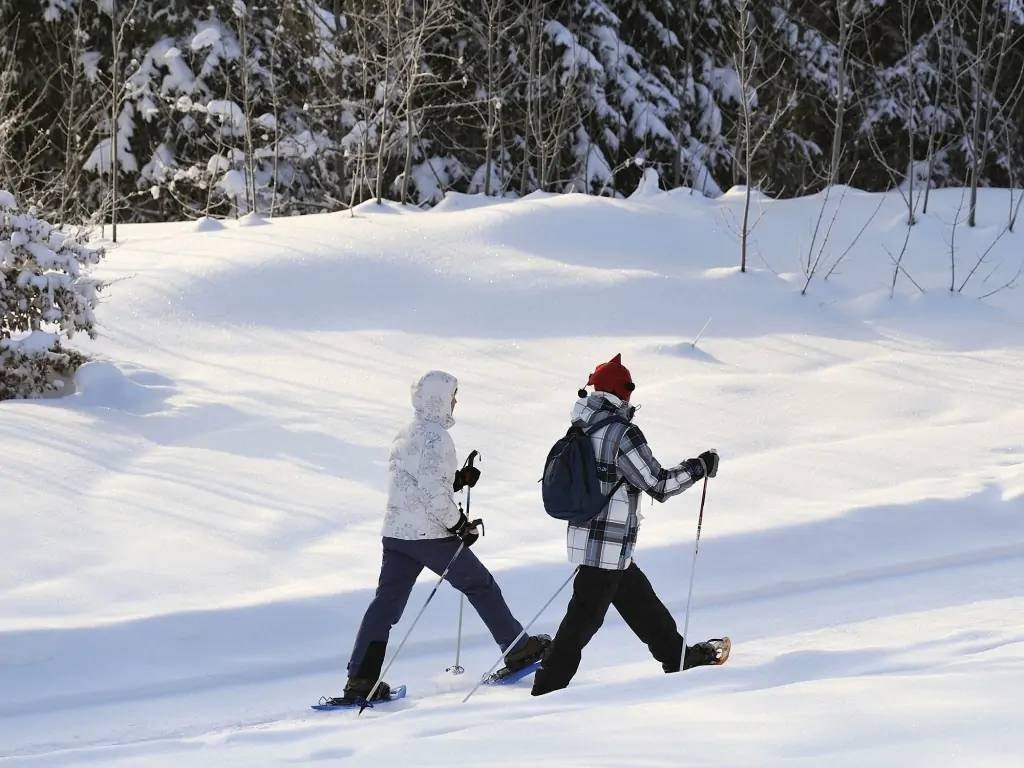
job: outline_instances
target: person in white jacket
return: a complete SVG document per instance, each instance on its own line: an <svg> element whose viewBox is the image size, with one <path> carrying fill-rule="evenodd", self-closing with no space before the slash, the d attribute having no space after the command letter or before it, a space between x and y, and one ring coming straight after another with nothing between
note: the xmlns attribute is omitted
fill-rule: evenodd
<svg viewBox="0 0 1024 768"><path fill-rule="evenodd" d="M464 486L473 487L481 474L474 466L458 469L455 447L448 430L452 425L458 382L453 375L440 371L430 371L412 386L413 421L397 434L389 458L389 491L382 533L383 552L381 569L377 591L360 624L348 666L348 680L341 700L349 703L366 699L380 675L391 627L399 621L416 580L424 566L440 576L462 543L467 545L452 564L446 579L467 597L504 653L507 667L517 670L540 659L551 639L544 635L520 638L514 647L509 647L522 633L522 625L513 617L494 578L469 549L479 533L457 504L453 494ZM391 688L383 681L373 693L374 700L388 699Z"/></svg>

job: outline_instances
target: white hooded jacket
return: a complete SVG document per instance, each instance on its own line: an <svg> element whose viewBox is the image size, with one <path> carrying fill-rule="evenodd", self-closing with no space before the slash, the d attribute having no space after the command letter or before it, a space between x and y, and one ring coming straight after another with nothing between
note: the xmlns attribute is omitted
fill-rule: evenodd
<svg viewBox="0 0 1024 768"><path fill-rule="evenodd" d="M458 384L456 377L441 371L430 371L412 386L413 421L395 436L389 459L389 488L382 536L408 540L445 538L453 535L449 528L457 524L461 513L454 499L453 483L458 464L454 443L447 430L455 423L452 413L452 403Z"/></svg>

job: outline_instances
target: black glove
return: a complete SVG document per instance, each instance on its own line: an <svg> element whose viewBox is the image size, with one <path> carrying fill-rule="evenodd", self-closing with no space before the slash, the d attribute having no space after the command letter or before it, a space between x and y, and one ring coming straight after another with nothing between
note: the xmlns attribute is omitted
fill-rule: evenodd
<svg viewBox="0 0 1024 768"><path fill-rule="evenodd" d="M470 466L466 466L456 472L454 477L453 488L455 492L459 492L464 487L474 488L479 479L481 474L480 469Z"/></svg>
<svg viewBox="0 0 1024 768"><path fill-rule="evenodd" d="M716 451L712 449L701 453L698 458L703 462L708 477L712 478L716 477L719 464L719 457Z"/></svg>
<svg viewBox="0 0 1024 768"><path fill-rule="evenodd" d="M683 465L693 482L696 482L703 478L705 474L705 468L700 459L696 458L692 458L685 461Z"/></svg>
<svg viewBox="0 0 1024 768"><path fill-rule="evenodd" d="M470 522L463 512L460 512L460 517L458 522L448 530L460 538L465 544L467 548L477 541L484 528L482 519L477 519Z"/></svg>

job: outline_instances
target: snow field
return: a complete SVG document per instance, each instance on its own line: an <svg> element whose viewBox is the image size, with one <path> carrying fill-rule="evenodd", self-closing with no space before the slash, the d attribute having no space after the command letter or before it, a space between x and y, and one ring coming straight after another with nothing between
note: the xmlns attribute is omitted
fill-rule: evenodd
<svg viewBox="0 0 1024 768"><path fill-rule="evenodd" d="M816 278L803 298L801 268L822 197L758 202L751 274L738 274L734 225L742 200L734 191L711 201L679 190L622 201L536 194L512 203L453 195L430 213L393 205L202 232L194 224L129 226L101 272L115 282L98 314L103 330L69 399L0 403L0 442L7 460L0 514L0 765L269 765L408 756L416 765L506 765L543 760L560 765L1018 765L1013 719L1021 704L1024 579L1024 423L1021 306L1014 290L975 300L1020 268L1020 235L1002 236L964 295L949 295L949 231L961 191L934 191L931 211L914 230L904 265L927 295L902 278L890 300L891 262L904 237L902 200L893 192L828 282ZM659 459L671 463L716 446L724 459L709 490L690 639L729 633L736 644L729 666L666 677L612 612L568 691L532 700L526 686L483 690L464 708L458 702L497 653L476 617L467 613L464 678L450 678L458 597L444 587L389 678L410 685L410 699L359 719L306 710L318 696L339 691L354 630L376 581L387 446L408 413L408 385L424 370L441 366L461 378L454 436L461 455L480 449L484 476L472 500L489 533L473 549L493 569L517 617L528 619L567 574L562 527L542 514L537 483L543 459L589 370L619 351L637 382L638 419ZM699 495L696 490L658 506L646 502L637 559L681 620ZM879 196L847 189L824 258L830 267L879 205ZM962 277L999 232L1003 190L984 190L979 230L958 229ZM567 592L536 627L553 633ZM424 600L433 580L424 576L409 605ZM710 316L713 320L696 350L689 343Z"/></svg>

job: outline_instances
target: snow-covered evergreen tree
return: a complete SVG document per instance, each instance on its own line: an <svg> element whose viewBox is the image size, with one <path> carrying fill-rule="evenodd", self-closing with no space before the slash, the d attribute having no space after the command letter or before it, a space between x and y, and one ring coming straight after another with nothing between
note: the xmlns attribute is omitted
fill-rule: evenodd
<svg viewBox="0 0 1024 768"><path fill-rule="evenodd" d="M102 284L86 275L87 268L104 257L104 250L88 247L81 235L60 230L20 209L9 192L0 189L0 399L37 396L60 386L84 360L80 354L63 348L61 342L79 332L94 335L94 311Z"/></svg>

